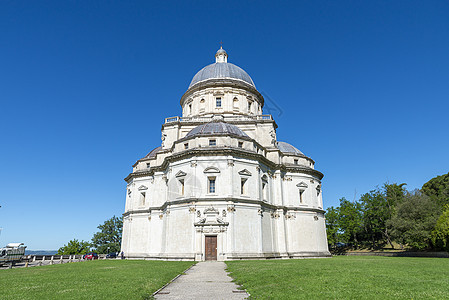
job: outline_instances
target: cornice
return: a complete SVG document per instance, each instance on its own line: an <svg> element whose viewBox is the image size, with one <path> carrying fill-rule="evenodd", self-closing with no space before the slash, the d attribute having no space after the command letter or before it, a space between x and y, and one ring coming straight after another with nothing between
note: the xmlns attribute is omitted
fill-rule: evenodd
<svg viewBox="0 0 449 300"><path fill-rule="evenodd" d="M322 173L314 169L305 166L297 165L291 165L277 164L271 161L262 155L244 149L232 147L209 147L205 148L193 148L186 151L178 152L166 157L160 166L151 167L151 168L130 173L124 180L128 182L131 178L135 178L152 175L158 171L164 172L168 167L171 162L196 156L235 156L252 159L262 163L273 170L279 170L284 172L301 173L309 174L317 177L320 181L324 176Z"/></svg>
<svg viewBox="0 0 449 300"><path fill-rule="evenodd" d="M229 197L206 197L204 198L187 198L174 200L170 201L166 201L162 206L154 206L144 209L128 211L123 214L123 216L126 216L134 214L150 213L153 211L164 211L169 207L173 205L184 205L188 206L197 205L203 203L210 203L211 201L218 202L229 205L246 204L250 204L257 205L263 208L270 210L283 210L284 212L295 211L313 212L325 214L325 210L319 208L307 207L290 206L278 205L271 204L260 200L246 199L237 198Z"/></svg>
<svg viewBox="0 0 449 300"><path fill-rule="evenodd" d="M274 126L277 130L278 126L274 119L268 120L254 120L246 119L244 120L225 120L226 123L233 124L241 124L239 125L248 124L271 123L273 123ZM183 125L196 126L201 125L211 121L200 121L194 120L196 121L175 121L167 123L162 124L162 130L166 128L166 127ZM242 114L240 115L244 116L246 115Z"/></svg>

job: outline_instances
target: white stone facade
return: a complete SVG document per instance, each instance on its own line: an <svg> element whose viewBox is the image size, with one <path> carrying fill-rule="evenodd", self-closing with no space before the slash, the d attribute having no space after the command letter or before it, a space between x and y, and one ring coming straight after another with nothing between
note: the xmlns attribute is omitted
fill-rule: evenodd
<svg viewBox="0 0 449 300"><path fill-rule="evenodd" d="M262 115L264 100L247 73L227 61L227 53L221 48L216 55L216 63L206 67L195 76L188 90L181 98L182 117L167 118L162 127L162 144L134 164L133 171L125 179L127 183L126 203L124 216L122 250L127 258L186 260L202 261L208 259L226 260L239 259L323 257L329 256L326 234L321 185L322 174L314 169L314 161L289 144L277 141L276 136L277 125L270 115Z"/></svg>

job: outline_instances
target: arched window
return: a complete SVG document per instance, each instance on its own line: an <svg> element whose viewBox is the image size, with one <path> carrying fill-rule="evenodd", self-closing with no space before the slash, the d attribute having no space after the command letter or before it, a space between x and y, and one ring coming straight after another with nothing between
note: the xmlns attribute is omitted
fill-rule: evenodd
<svg viewBox="0 0 449 300"><path fill-rule="evenodd" d="M200 113L205 111L205 99L201 99L200 102Z"/></svg>
<svg viewBox="0 0 449 300"><path fill-rule="evenodd" d="M234 97L233 102L233 108L234 110L238 110L239 108L239 101L237 97Z"/></svg>

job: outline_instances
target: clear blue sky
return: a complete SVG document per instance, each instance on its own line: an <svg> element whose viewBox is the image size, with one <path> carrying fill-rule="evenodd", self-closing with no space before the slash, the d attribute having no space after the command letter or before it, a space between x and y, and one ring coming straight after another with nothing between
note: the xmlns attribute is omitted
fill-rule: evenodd
<svg viewBox="0 0 449 300"><path fill-rule="evenodd" d="M341 197L353 199L385 182L407 183L409 189L420 188L429 178L449 172L449 1L296 1L292 2L202 1L175 2L125 1L0 1L0 8L0 228L0 246L10 242L25 242L29 249L57 249L72 238L90 240L98 225L109 218L123 213L125 198L125 178L135 161L160 144L160 129L165 117L181 115L179 101L194 74L212 61L222 39L230 61L246 70L253 79L258 89L281 109L271 110L278 124L278 139L293 144L316 161L316 168L324 173L323 192L325 207L338 204Z"/></svg>

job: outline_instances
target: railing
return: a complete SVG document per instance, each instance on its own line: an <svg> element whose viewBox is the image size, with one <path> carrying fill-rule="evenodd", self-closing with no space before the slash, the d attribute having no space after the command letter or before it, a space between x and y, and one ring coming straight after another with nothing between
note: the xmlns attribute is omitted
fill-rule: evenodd
<svg viewBox="0 0 449 300"><path fill-rule="evenodd" d="M183 122L208 122L212 121L213 117L182 117L176 116L174 117L166 118L164 123ZM224 116L224 121L244 121L263 120L273 120L271 115L255 115L253 116Z"/></svg>

